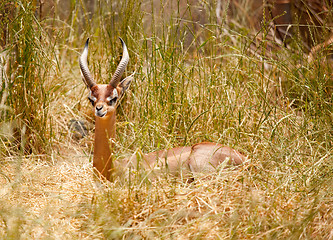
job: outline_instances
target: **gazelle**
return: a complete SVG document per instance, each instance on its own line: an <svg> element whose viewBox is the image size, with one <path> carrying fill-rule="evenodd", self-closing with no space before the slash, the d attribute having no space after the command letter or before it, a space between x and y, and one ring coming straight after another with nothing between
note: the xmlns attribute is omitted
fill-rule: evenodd
<svg viewBox="0 0 333 240"><path fill-rule="evenodd" d="M83 52L79 59L81 74L84 82L90 91L88 98L93 106L95 113L95 132L93 162L93 166L99 174L110 180L114 167L112 159L112 141L115 137L116 109L119 100L131 83L133 76L126 77L121 81L122 75L129 61L129 55L126 45L120 37L123 49L123 53L122 58L113 76L108 84L96 84L88 68L87 62L89 38L88 37ZM230 147L225 147L220 144L204 142L196 144L190 147L179 147L150 153L142 156L143 161L140 161L145 168L149 170L153 170L157 168L165 168L171 173L175 175L181 174L187 177L191 174L199 172L211 171L215 169L222 163L236 165L243 163L245 156ZM132 164L137 167L137 156L133 155L129 161L125 160L124 165Z"/></svg>

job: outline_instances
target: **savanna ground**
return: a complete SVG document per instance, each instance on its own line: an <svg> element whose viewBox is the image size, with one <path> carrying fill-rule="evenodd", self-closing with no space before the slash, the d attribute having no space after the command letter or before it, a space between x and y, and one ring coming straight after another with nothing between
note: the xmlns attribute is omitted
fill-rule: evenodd
<svg viewBox="0 0 333 240"><path fill-rule="evenodd" d="M1 21L1 102L0 165L0 239L243 239L333 239L332 83L332 61L329 55L333 45L327 44L309 60L308 55L311 48L329 38L332 31L332 6L330 1L322 1L324 11L314 14L308 2L303 2L303 16L293 15L292 35L286 45L273 38L272 19L266 18L269 4L265 1L254 7L244 0L234 1L110 1L106 0L86 1L46 1L41 6L38 2L5 0L0 3ZM93 115L86 97L88 93L80 76L78 58L87 37L91 37L89 65L97 83L108 82L121 56L120 35L127 44L131 59L125 75L135 72L135 79L118 109L117 135L113 157L117 161L138 151L146 152L204 141L215 141L232 147L248 155L248 162L239 168L219 169L208 176L199 176L194 183L187 183L166 175L153 180L145 178L144 172L129 171L102 186L96 187L91 164L93 147ZM83 121L88 130L86 137L71 127L71 120ZM297 21L306 18L310 19L306 25Z"/></svg>

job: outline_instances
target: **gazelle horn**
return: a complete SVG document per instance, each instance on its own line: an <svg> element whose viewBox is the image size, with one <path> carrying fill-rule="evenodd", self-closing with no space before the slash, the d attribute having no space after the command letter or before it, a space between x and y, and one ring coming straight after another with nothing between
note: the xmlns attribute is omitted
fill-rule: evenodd
<svg viewBox="0 0 333 240"><path fill-rule="evenodd" d="M121 77L124 72L127 65L129 61L129 56L127 48L125 42L120 38L119 38L122 44L123 48L123 53L122 58L111 80L109 84L115 88L117 87L121 79Z"/></svg>
<svg viewBox="0 0 333 240"><path fill-rule="evenodd" d="M90 72L88 68L87 58L88 54L88 50L89 38L88 38L85 44L84 50L83 51L79 59L79 63L81 71L81 73L83 77L83 79L88 88L92 89L91 88L96 85Z"/></svg>

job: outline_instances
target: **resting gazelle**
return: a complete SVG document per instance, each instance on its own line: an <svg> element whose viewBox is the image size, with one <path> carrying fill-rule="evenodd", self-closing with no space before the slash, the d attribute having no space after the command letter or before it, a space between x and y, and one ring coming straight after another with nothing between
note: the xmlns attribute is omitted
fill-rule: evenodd
<svg viewBox="0 0 333 240"><path fill-rule="evenodd" d="M112 142L110 140L115 138L116 108L118 101L127 89L133 79L133 75L120 80L129 61L129 55L126 45L120 37L123 48L123 53L122 58L113 76L108 84L96 84L88 68L87 60L89 39L88 37L83 52L79 59L80 68L83 80L90 92L88 98L93 106L95 114L95 137L94 142L93 165L99 175L104 177L110 181L114 168L112 158ZM244 162L245 156L239 152L229 147L223 146L221 144L209 142L196 143L192 146L179 147L150 153L142 156L142 164L147 170L151 170L165 166L171 174L177 175L181 172L183 176L191 176L191 174L199 172L213 171L222 163L232 165L238 165ZM136 164L137 156L132 156L128 162ZM124 160L124 165L129 163Z"/></svg>

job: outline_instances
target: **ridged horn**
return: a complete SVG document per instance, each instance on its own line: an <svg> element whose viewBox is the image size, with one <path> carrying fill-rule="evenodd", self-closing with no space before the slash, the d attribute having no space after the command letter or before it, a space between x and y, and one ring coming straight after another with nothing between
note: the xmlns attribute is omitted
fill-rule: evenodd
<svg viewBox="0 0 333 240"><path fill-rule="evenodd" d="M129 61L129 56L127 48L125 42L120 38L119 38L122 44L123 49L123 53L122 58L111 80L109 84L115 88L117 87L119 83L127 65Z"/></svg>
<svg viewBox="0 0 333 240"><path fill-rule="evenodd" d="M84 50L83 51L79 59L79 63L81 71L82 77L83 75L83 80L89 89L96 85L95 81L94 81L92 76L88 68L87 58L88 54L88 50L89 38L88 38L85 44Z"/></svg>

